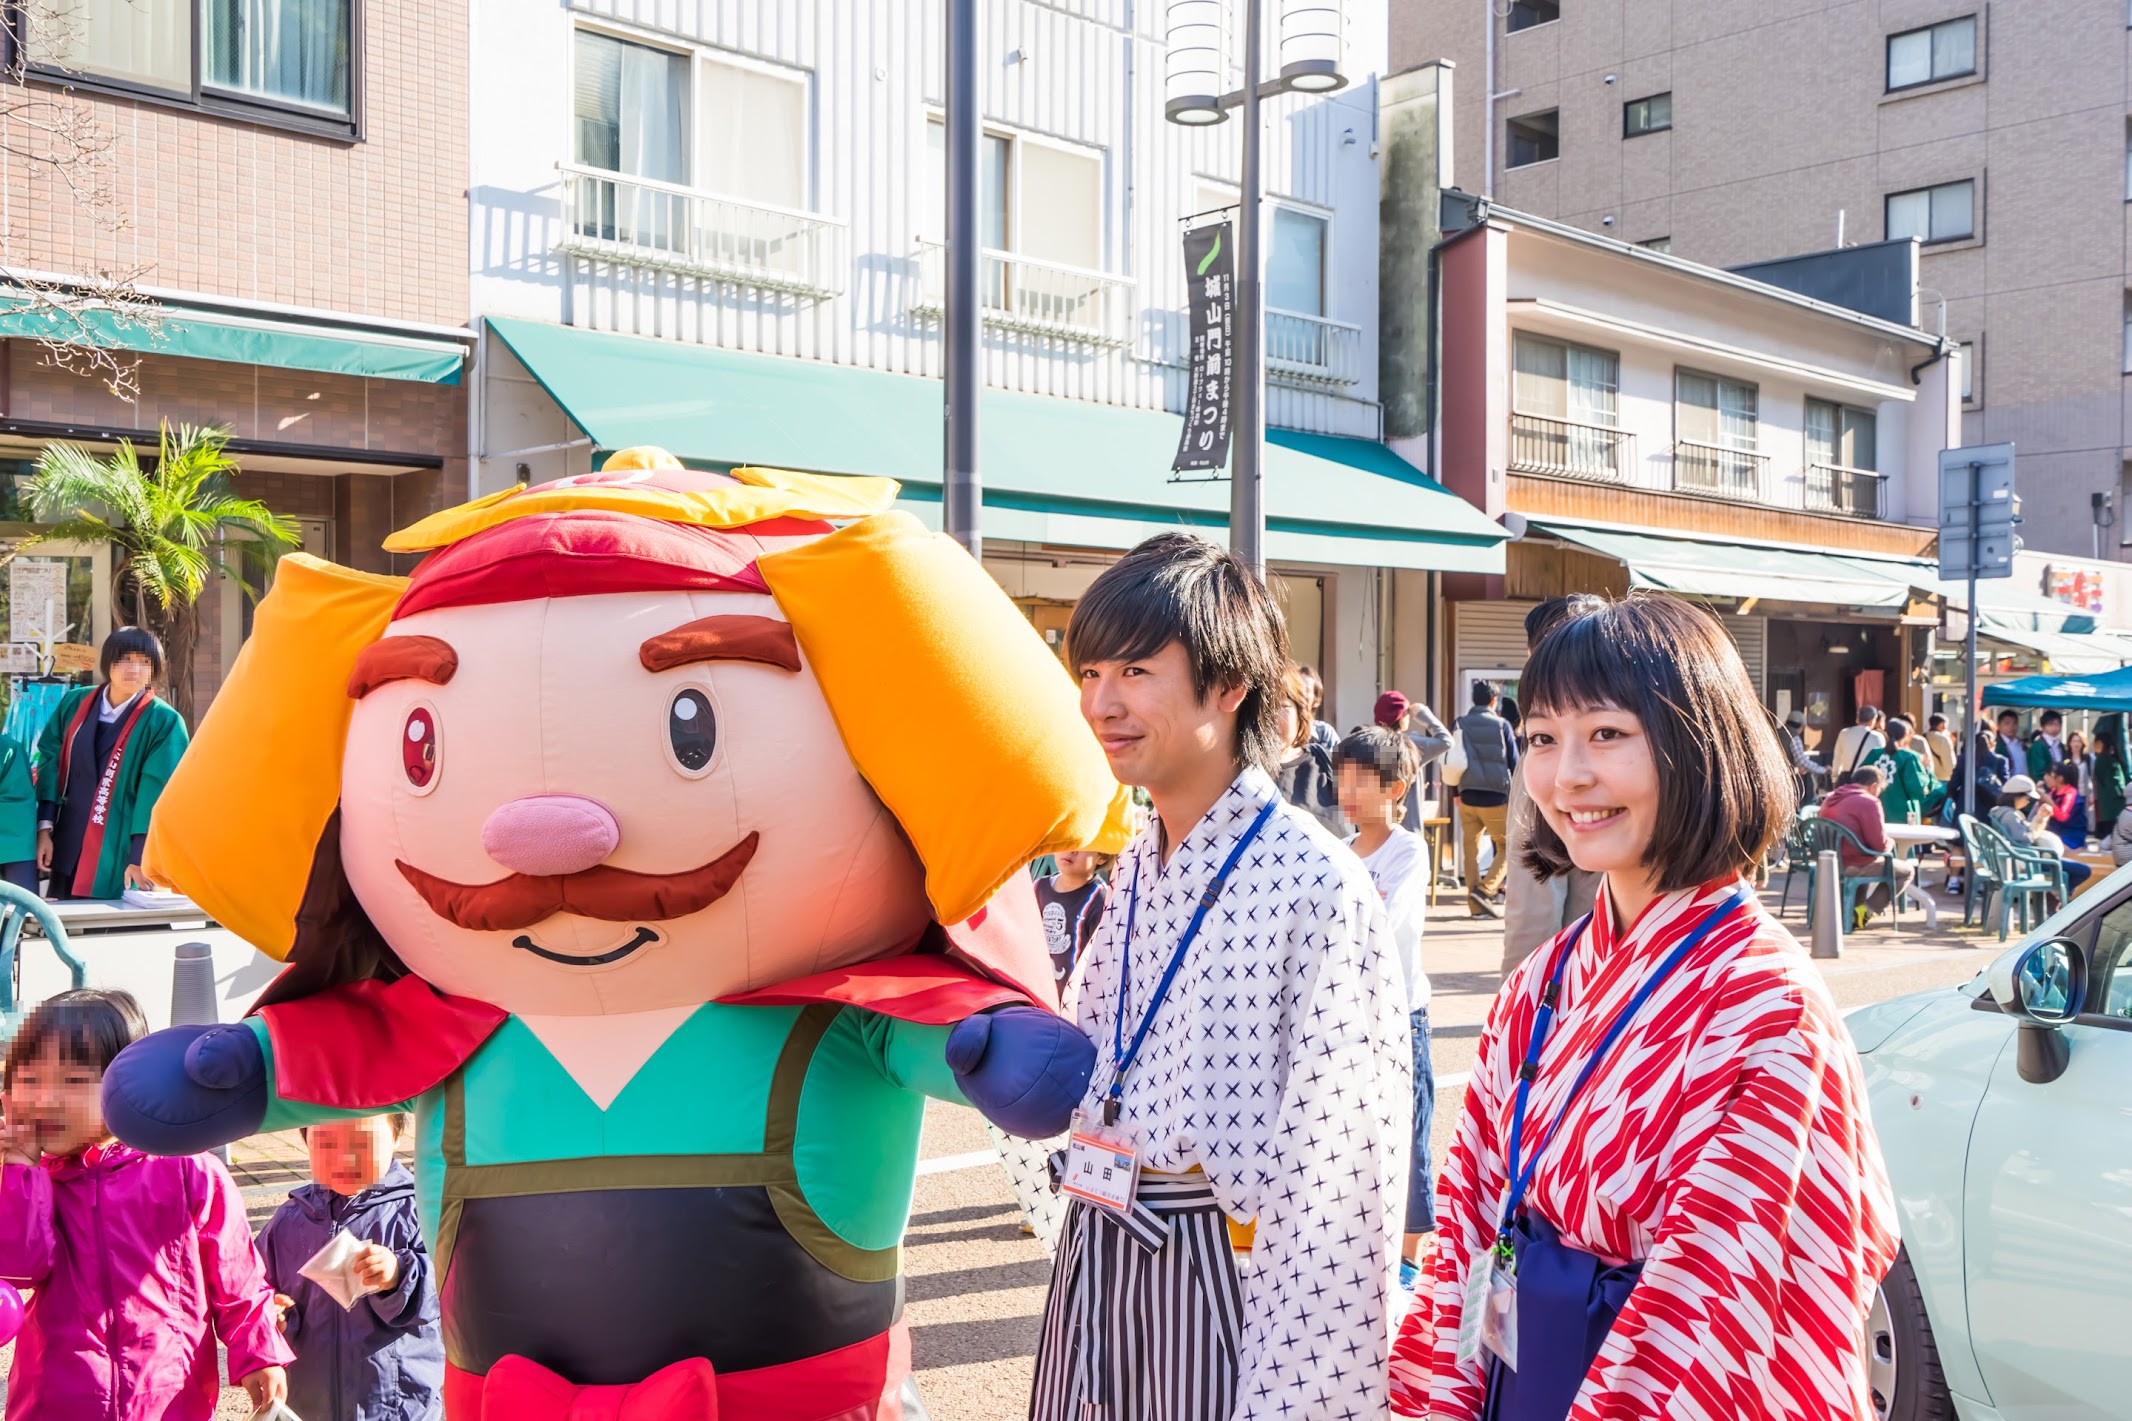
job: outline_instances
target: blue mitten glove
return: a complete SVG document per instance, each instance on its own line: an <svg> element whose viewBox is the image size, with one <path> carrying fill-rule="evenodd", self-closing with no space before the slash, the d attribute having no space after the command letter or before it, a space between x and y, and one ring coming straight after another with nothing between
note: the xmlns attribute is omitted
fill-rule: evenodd
<svg viewBox="0 0 2132 1421"><path fill-rule="evenodd" d="M124 1049L105 1072L102 1084L102 1109L108 1128L122 1141L144 1151L162 1155L186 1155L202 1152L255 1133L264 1121L268 1103L267 1073L263 1050L251 1029L243 1025L177 1026L156 1032Z"/></svg>
<svg viewBox="0 0 2132 1421"><path fill-rule="evenodd" d="M1008 1006L965 1019L954 1027L946 1043L945 1057L967 1099L995 1124L1008 1133L1032 1139L1048 1138L1065 1130L1085 1091L1096 1060L1095 1047L1072 1022L1033 1006Z"/></svg>

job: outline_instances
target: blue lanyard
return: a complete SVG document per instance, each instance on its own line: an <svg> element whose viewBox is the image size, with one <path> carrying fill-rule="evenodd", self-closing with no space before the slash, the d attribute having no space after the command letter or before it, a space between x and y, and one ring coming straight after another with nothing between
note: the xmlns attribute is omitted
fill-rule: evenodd
<svg viewBox="0 0 2132 1421"><path fill-rule="evenodd" d="M1557 954L1534 1021L1525 1060L1520 1068L1510 1135L1508 1174L1511 1183L1496 1244L1498 1255L1509 1246L1512 1224L1536 1170L1538 1161L1597 1068L1640 1009L1694 948L1745 900L1745 889L1740 889L1705 915L1691 932L1642 983L1614 1019L1582 1067L1552 1123L1538 1141L1521 1171L1519 1161L1529 1093L1538 1071L1543 1046L1551 1027L1568 958L1590 922L1589 913L1574 926Z"/></svg>
<svg viewBox="0 0 2132 1421"><path fill-rule="evenodd" d="M1268 802L1237 841L1220 869L1206 887L1135 1030L1129 1048L1124 1042L1123 1017L1129 999L1131 953L1136 922L1139 863L1136 859L1130 894L1117 1009L1114 1015L1114 1053L1113 1076L1103 1107L1105 1124L1116 1124L1125 1077L1139 1052L1155 1018L1209 909L1214 905L1248 846L1255 840L1280 802L1277 798Z"/></svg>

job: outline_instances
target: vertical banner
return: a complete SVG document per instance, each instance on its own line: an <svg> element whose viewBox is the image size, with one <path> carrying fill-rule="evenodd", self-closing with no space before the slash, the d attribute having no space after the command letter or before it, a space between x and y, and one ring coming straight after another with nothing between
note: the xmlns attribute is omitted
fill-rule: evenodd
<svg viewBox="0 0 2132 1421"><path fill-rule="evenodd" d="M1172 469L1176 472L1217 472L1226 466L1230 451L1233 378L1231 351L1235 286L1232 224L1225 222L1186 231L1183 241L1189 300L1190 358L1183 433Z"/></svg>

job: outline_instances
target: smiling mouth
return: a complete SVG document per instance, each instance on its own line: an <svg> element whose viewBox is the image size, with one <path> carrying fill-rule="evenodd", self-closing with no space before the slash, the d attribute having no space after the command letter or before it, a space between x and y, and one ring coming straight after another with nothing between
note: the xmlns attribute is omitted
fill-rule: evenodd
<svg viewBox="0 0 2132 1421"><path fill-rule="evenodd" d="M1578 830L1590 830L1603 827L1616 821L1626 813L1626 809L1618 808L1599 810L1571 810L1567 816L1572 827Z"/></svg>
<svg viewBox="0 0 2132 1421"><path fill-rule="evenodd" d="M639 926L631 940L623 945L603 953L592 955L576 955L557 952L540 946L528 935L521 935L513 939L512 946L529 952L543 959L563 965L588 967L607 965L624 959L640 948L660 940L660 934L647 927Z"/></svg>

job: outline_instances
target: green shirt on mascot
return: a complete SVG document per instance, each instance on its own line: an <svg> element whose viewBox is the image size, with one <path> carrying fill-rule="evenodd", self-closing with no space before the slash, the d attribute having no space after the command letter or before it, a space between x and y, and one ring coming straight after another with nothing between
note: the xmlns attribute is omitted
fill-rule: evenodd
<svg viewBox="0 0 2132 1421"><path fill-rule="evenodd" d="M1034 631L963 550L887 509L895 484L758 470L693 473L657 450L626 450L592 474L480 500L405 529L387 547L430 553L409 580L365 575L299 556L285 561L249 644L156 812L146 865L287 965L244 1023L160 1031L125 1051L105 1075L105 1115L122 1140L161 1153L191 1153L253 1133L394 1107L415 1111L419 1211L440 1278L450 1421L559 1421L580 1411L652 1421L848 1421L895 1417L910 1362L899 1269L925 1096L974 1104L1003 1129L1036 1137L1062 1130L1093 1066L1094 1047L1059 1016L1025 863L1119 834L1125 803L1077 712L1074 686Z"/></svg>

